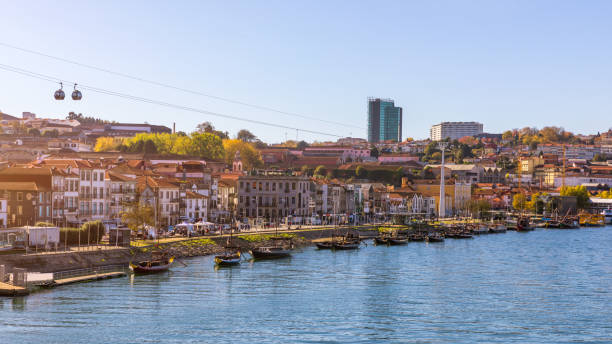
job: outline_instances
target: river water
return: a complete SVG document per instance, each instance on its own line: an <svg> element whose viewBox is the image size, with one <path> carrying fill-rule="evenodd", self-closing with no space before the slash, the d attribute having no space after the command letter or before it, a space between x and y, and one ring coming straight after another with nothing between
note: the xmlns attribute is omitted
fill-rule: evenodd
<svg viewBox="0 0 612 344"><path fill-rule="evenodd" d="M212 256L186 260L187 268L176 263L171 272L158 275L129 277L60 287L21 298L0 298L0 343L382 343L447 343L490 342L509 343L612 342L612 227L574 230L537 230L533 232L483 235L472 239L448 239L443 243L410 243L406 246L386 247L369 244L358 251L319 251L313 248L302 249L286 260L246 262L237 268L214 269Z"/></svg>

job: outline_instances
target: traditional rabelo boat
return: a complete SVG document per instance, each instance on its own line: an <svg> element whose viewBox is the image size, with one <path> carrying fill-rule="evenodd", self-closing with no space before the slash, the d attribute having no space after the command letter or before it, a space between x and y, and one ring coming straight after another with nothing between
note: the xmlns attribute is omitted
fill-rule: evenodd
<svg viewBox="0 0 612 344"><path fill-rule="evenodd" d="M240 251L236 251L235 253L231 254L217 255L214 260L216 265L223 266L231 266L240 264L241 260L241 255Z"/></svg>
<svg viewBox="0 0 612 344"><path fill-rule="evenodd" d="M141 261L135 264L130 262L130 267L135 274L146 274L163 272L169 270L169 269L174 261L174 256L169 257L161 256L160 258L145 261Z"/></svg>
<svg viewBox="0 0 612 344"><path fill-rule="evenodd" d="M332 249L333 247L333 241L326 241L324 242L319 242L315 243L318 249Z"/></svg>
<svg viewBox="0 0 612 344"><path fill-rule="evenodd" d="M291 244L288 245L284 243L288 238L280 237L272 237L273 245L269 246L264 246L255 248L249 251L254 259L275 259L289 257L291 256Z"/></svg>
<svg viewBox="0 0 612 344"><path fill-rule="evenodd" d="M217 255L214 260L216 265L221 266L231 266L240 264L241 260L241 254L240 247L232 245L233 233L233 226L230 232L230 236L227 240L226 244L224 247L225 251L223 255Z"/></svg>
<svg viewBox="0 0 612 344"><path fill-rule="evenodd" d="M442 234L438 233L430 233L429 235L428 233L426 240L429 242L443 242L445 238L444 237Z"/></svg>
<svg viewBox="0 0 612 344"><path fill-rule="evenodd" d="M517 221L516 230L519 231L525 232L526 231L532 231L535 229L534 227L530 225L530 221L528 217L520 217Z"/></svg>
<svg viewBox="0 0 612 344"><path fill-rule="evenodd" d="M426 237L424 234L420 233L416 233L409 235L409 238L408 236L409 241L417 241L415 242L421 241L425 241Z"/></svg>
<svg viewBox="0 0 612 344"><path fill-rule="evenodd" d="M500 223L490 227L489 230L490 233L504 233L507 231L507 227L503 224Z"/></svg>
<svg viewBox="0 0 612 344"><path fill-rule="evenodd" d="M332 242L333 247L331 247L335 250L351 250L358 249L360 246L361 241L359 237L354 235L350 233L347 233L342 239L336 242Z"/></svg>

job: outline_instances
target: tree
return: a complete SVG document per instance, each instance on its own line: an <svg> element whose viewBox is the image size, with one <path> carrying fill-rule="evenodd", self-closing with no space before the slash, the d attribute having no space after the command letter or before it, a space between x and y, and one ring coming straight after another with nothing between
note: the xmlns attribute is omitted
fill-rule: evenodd
<svg viewBox="0 0 612 344"><path fill-rule="evenodd" d="M309 165L304 165L301 167L301 171L304 176L307 176L308 175L310 170L308 166Z"/></svg>
<svg viewBox="0 0 612 344"><path fill-rule="evenodd" d="M476 215L477 218L481 218L483 214L484 213L488 212L491 208L491 204L487 200L481 199L479 200L470 200L467 205L467 209L474 215Z"/></svg>
<svg viewBox="0 0 612 344"><path fill-rule="evenodd" d="M214 126L209 122L208 121L201 123L196 126L196 132L199 133L205 133L217 135L219 138L224 139L229 139L227 132L224 132L216 130L215 130Z"/></svg>
<svg viewBox="0 0 612 344"><path fill-rule="evenodd" d="M242 141L245 142L249 142L249 143L253 142L257 140L257 137L248 130L244 129L241 129L237 134L237 139Z"/></svg>
<svg viewBox="0 0 612 344"><path fill-rule="evenodd" d="M94 147L94 151L97 152L106 152L110 151L119 150L119 146L121 145L123 140L119 138L107 137L99 137L96 141L96 143Z"/></svg>
<svg viewBox="0 0 612 344"><path fill-rule="evenodd" d="M439 150L438 152L434 152L431 156L429 160L430 161L432 161L441 162L442 156L442 154Z"/></svg>
<svg viewBox="0 0 612 344"><path fill-rule="evenodd" d="M217 135L209 133L192 133L191 136L192 143L188 152L188 154L192 155L197 156L204 159L221 159L224 155L224 149L223 144L220 137Z"/></svg>
<svg viewBox="0 0 612 344"><path fill-rule="evenodd" d="M307 142L303 141L299 141L296 146L297 149L299 150L303 150L309 146Z"/></svg>
<svg viewBox="0 0 612 344"><path fill-rule="evenodd" d="M512 204L515 209L518 210L525 210L526 206L526 196L521 193L519 193L514 195Z"/></svg>
<svg viewBox="0 0 612 344"><path fill-rule="evenodd" d="M362 179L367 178L368 171L362 166L360 165L359 167L358 165L355 171L355 175L359 178Z"/></svg>
<svg viewBox="0 0 612 344"><path fill-rule="evenodd" d="M44 137L48 137L55 138L59 136L59 131L56 129L52 129L54 130L48 130L43 133L43 135Z"/></svg>
<svg viewBox="0 0 612 344"><path fill-rule="evenodd" d="M380 153L377 147L376 148L375 146L371 148L370 156L374 158L378 158Z"/></svg>
<svg viewBox="0 0 612 344"><path fill-rule="evenodd" d="M38 129L34 128L30 128L27 132L30 136L40 136L40 131Z"/></svg>
<svg viewBox="0 0 612 344"><path fill-rule="evenodd" d="M127 224L129 228L133 231L137 231L147 225L151 226L155 224L154 213L153 207L135 202L125 207L126 210L122 211L120 214L122 221Z"/></svg>
<svg viewBox="0 0 612 344"><path fill-rule="evenodd" d="M577 207L582 209L586 207L589 203L590 195L588 191L585 186L579 185L581 186L565 186L561 188L560 193L561 196L572 196L576 197L577 201Z"/></svg>
<svg viewBox="0 0 612 344"><path fill-rule="evenodd" d="M593 161L599 162L603 162L607 161L607 156L605 154L597 153L599 154L595 154L592 160Z"/></svg>
<svg viewBox="0 0 612 344"><path fill-rule="evenodd" d="M327 170L324 165L320 165L316 167L314 171L314 175L326 176L327 174Z"/></svg>
<svg viewBox="0 0 612 344"><path fill-rule="evenodd" d="M252 144L242 141L238 139L227 139L223 141L223 147L225 154L225 163L231 164L234 159L236 152L239 151L241 159L244 165L245 169L249 170L255 168L259 168L263 166L263 161L260 153Z"/></svg>

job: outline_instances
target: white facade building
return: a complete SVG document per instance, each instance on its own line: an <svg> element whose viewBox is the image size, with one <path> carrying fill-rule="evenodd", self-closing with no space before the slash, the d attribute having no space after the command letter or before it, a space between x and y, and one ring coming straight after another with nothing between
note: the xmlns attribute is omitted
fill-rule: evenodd
<svg viewBox="0 0 612 344"><path fill-rule="evenodd" d="M430 139L433 141L439 141L448 138L452 140L458 139L462 137L469 136L474 136L483 133L483 124L476 122L444 122L432 126L430 130Z"/></svg>

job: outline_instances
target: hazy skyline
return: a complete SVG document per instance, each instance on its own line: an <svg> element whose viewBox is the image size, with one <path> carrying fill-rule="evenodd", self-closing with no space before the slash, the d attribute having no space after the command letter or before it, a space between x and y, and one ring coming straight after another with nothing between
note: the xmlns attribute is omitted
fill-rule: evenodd
<svg viewBox="0 0 612 344"><path fill-rule="evenodd" d="M404 109L403 137L427 138L430 125L444 121L480 121L488 133L518 127L556 125L578 133L594 133L612 127L612 60L610 2L545 1L381 2L206 2L95 2L59 3L55 2L3 2L3 31L0 42L226 98L361 127L354 128L303 119L178 92L82 68L0 46L0 63L107 89L184 106L346 136L367 137L367 97L391 98ZM55 84L0 70L4 86L0 110L16 116L27 110L41 116L63 117L70 111L111 120L171 125L177 123L177 130L191 131L199 122L208 121L233 135L241 128L248 129L265 141L276 142L297 137L295 132L182 111L84 91L82 102L52 100ZM301 133L298 138L309 141L335 138Z"/></svg>

